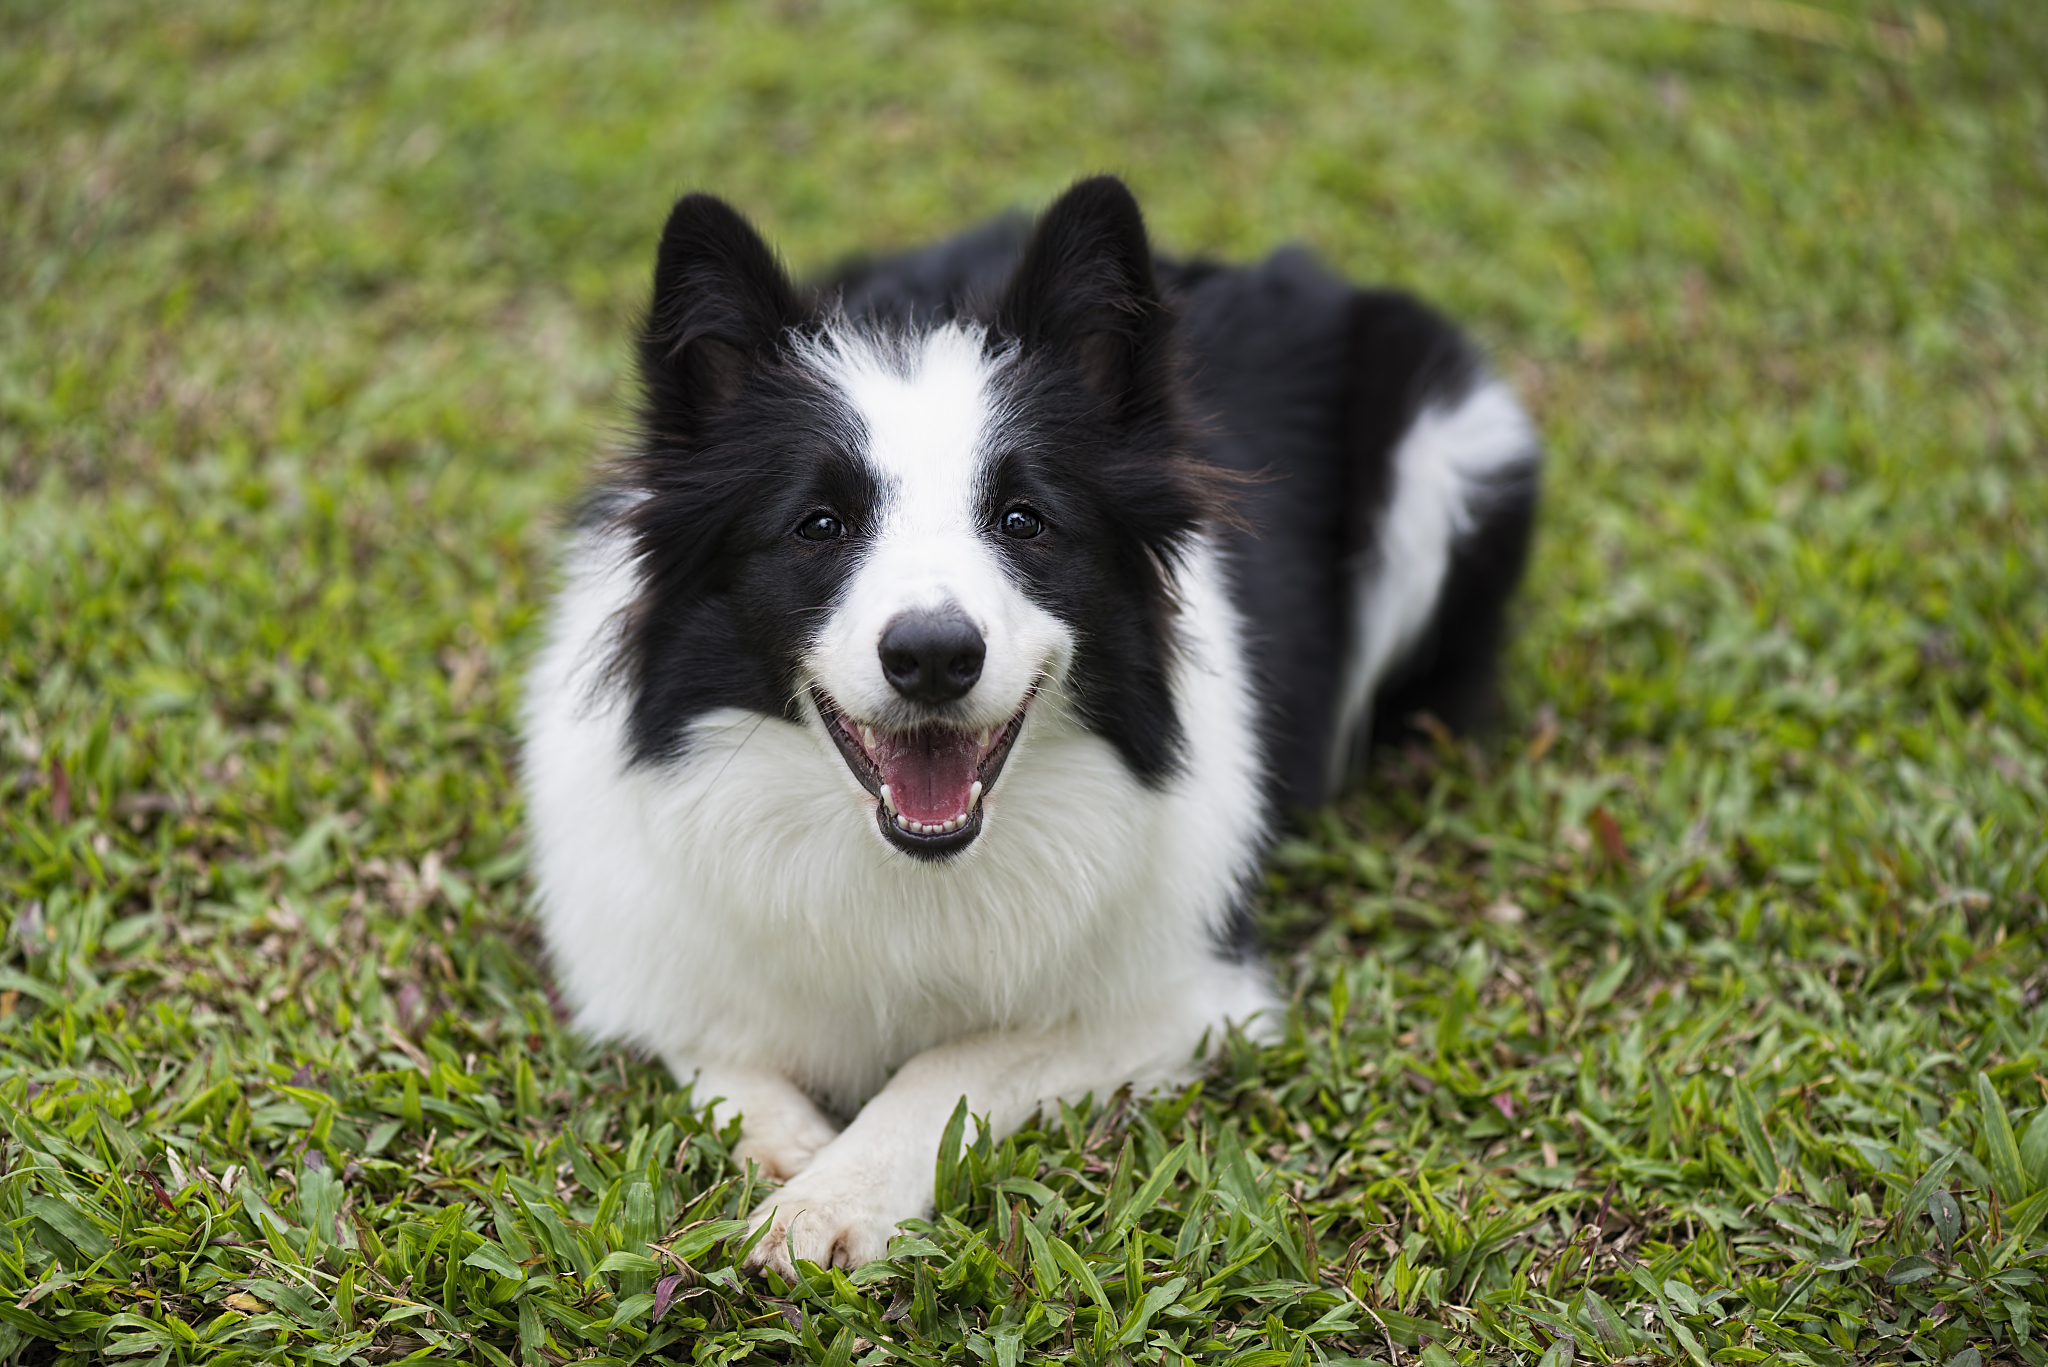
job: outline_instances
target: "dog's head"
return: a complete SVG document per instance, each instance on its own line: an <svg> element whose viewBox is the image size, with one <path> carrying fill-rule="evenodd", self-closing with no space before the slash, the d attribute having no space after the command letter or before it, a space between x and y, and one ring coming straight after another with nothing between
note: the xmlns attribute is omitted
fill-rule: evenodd
<svg viewBox="0 0 2048 1367"><path fill-rule="evenodd" d="M740 707L816 728L856 782L848 800L870 804L880 836L909 855L939 859L968 848L982 831L1000 775L1046 699L1112 745L1138 780L1155 785L1173 769L1182 738L1170 691L1174 564L1192 535L1217 512L1213 480L1188 451L1176 404L1171 313L1158 293L1139 209L1120 181L1101 177L1077 184L1041 218L987 316L904 322L857 318L794 288L759 235L722 201L696 194L677 202L663 234L639 360L645 392L639 445L621 471L641 587L624 625L619 670L632 695L632 746L643 763L676 759L688 749L690 721L714 708Z"/></svg>

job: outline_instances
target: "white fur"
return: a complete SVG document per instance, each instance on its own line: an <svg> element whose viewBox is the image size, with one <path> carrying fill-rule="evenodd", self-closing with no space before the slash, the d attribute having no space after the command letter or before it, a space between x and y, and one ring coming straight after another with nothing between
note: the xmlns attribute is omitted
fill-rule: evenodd
<svg viewBox="0 0 2048 1367"><path fill-rule="evenodd" d="M867 429L866 454L887 491L868 557L808 656L813 678L855 716L885 717L894 703L876 661L881 626L903 607L957 602L985 632L988 660L963 713L995 724L1013 713L1033 680L1044 679L972 846L946 862L921 862L892 849L877 830L873 807L811 712L801 724L732 710L700 718L681 762L629 767L623 698L596 688L618 615L636 587L625 545L613 535L588 533L571 547L548 641L529 679L524 769L540 911L558 977L584 1030L652 1050L724 1116L743 1115L745 1154L788 1183L757 1215L774 1223L756 1256L787 1268L791 1256L851 1265L880 1254L897 1223L927 1208L935 1147L959 1098L1002 1134L1046 1101L1187 1077L1229 1022L1270 1024L1274 1000L1259 968L1220 959L1214 947L1264 845L1254 706L1220 552L1203 540L1179 575L1180 647L1172 687L1190 745L1184 768L1158 790L1135 781L1112 746L1077 722L1061 689L1072 633L1010 582L978 526L976 490L991 433L990 377L1000 364L963 333L944 328L901 354L857 337L815 349L812 363L842 389ZM814 1101L855 1118L842 1134Z"/></svg>
<svg viewBox="0 0 2048 1367"><path fill-rule="evenodd" d="M1341 780L1357 736L1371 724L1371 699L1382 679L1416 647L1435 610L1457 540L1471 529L1488 482L1536 459L1539 444L1533 427L1507 384L1488 379L1453 406L1429 405L1416 417L1394 451L1390 498L1382 513L1372 556L1352 569L1355 617L1346 665L1329 782L1333 790Z"/></svg>

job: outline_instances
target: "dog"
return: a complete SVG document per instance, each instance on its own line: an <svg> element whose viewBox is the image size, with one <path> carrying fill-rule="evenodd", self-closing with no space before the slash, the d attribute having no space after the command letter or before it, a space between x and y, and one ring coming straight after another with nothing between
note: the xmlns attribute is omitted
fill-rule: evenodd
<svg viewBox="0 0 2048 1367"><path fill-rule="evenodd" d="M1541 449L1523 409L1452 324L1404 293L1354 288L1294 249L1247 268L1155 257L1135 198L1115 177L1076 183L1033 224L1012 218L800 288L739 213L703 193L677 201L662 233L637 359L643 394L631 440L597 482L566 543L562 585L524 701L524 787L539 916L556 975L582 1030L649 1051L740 1134L735 1154L781 1184L754 1214L752 1265L863 1264L931 1205L934 1155L959 1104L1000 1137L1052 1102L1187 1080L1235 1029L1271 1035L1282 1013L1248 920L1265 850L1291 814L1326 801L1418 712L1455 727L1482 721L1536 506Z"/></svg>

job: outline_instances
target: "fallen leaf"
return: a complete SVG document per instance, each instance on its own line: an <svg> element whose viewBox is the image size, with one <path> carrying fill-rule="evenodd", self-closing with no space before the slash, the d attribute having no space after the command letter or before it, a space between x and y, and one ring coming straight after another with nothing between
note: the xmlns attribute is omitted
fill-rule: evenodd
<svg viewBox="0 0 2048 1367"><path fill-rule="evenodd" d="M1595 807L1589 816L1588 823L1594 838L1604 855L1615 865L1626 866L1629 862L1629 853L1618 823L1613 815L1603 804Z"/></svg>
<svg viewBox="0 0 2048 1367"><path fill-rule="evenodd" d="M674 1299L684 1279L680 1273L673 1273L660 1279L654 1286L653 1322L658 1324Z"/></svg>
<svg viewBox="0 0 2048 1367"><path fill-rule="evenodd" d="M18 1309L26 1309L48 1294L75 1283L78 1279L71 1274L60 1271L27 1291L15 1304Z"/></svg>
<svg viewBox="0 0 2048 1367"><path fill-rule="evenodd" d="M59 759L52 757L48 766L49 784L52 795L52 815L59 826L69 824L72 812L70 783L65 767Z"/></svg>

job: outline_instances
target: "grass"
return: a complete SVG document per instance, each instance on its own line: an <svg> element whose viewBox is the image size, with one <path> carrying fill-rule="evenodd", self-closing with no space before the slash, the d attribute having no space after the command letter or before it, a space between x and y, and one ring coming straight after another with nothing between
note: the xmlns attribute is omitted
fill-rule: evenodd
<svg viewBox="0 0 2048 1367"><path fill-rule="evenodd" d="M333 6L5 4L0 5L0 897L0 1360L74 1363L671 1360L1330 1362L2048 1363L2048 319L2048 23L2028 0L1948 0L1911 10L1783 3L1238 3ZM1129 173L1167 245L1240 257L1300 239L1351 273L1413 284L1469 320L1529 396L1556 455L1502 735L1389 755L1370 789L1275 852L1264 926L1295 1007L1288 1036L1175 1097L1109 1100L938 1168L938 1215L879 1265L762 1286L734 1272L750 1178L659 1070L563 1032L526 922L510 719L561 508L620 416L625 337L668 198L707 185L749 209L802 267L946 229L1106 167Z"/></svg>

